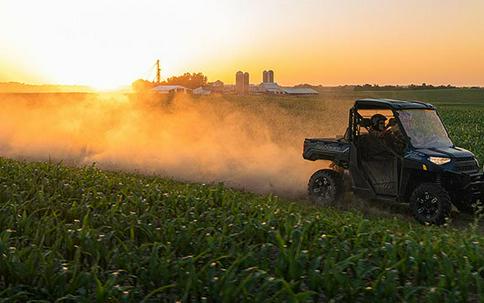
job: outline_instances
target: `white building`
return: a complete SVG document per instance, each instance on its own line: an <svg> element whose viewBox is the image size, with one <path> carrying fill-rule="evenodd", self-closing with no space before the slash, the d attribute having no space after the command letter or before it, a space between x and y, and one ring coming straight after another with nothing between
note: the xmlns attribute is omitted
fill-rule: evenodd
<svg viewBox="0 0 484 303"><path fill-rule="evenodd" d="M211 91L202 87L197 87L199 88L193 89L192 93L195 95L210 95L211 93Z"/></svg>
<svg viewBox="0 0 484 303"><path fill-rule="evenodd" d="M264 82L266 83L261 83L259 86L259 92L270 94L282 94L284 93L281 87L276 83Z"/></svg>
<svg viewBox="0 0 484 303"><path fill-rule="evenodd" d="M186 94L191 92L192 90L183 86L177 85L160 85L153 88L153 91L155 91L162 94L179 93L184 93Z"/></svg>
<svg viewBox="0 0 484 303"><path fill-rule="evenodd" d="M295 87L291 87L293 88L282 88L285 94L292 95L318 95L319 93L319 92L311 88Z"/></svg>
<svg viewBox="0 0 484 303"><path fill-rule="evenodd" d="M280 86L276 83L272 83L268 82L266 83L261 83L258 88L258 91L262 93L270 94L283 95L295 95L302 96L317 95L320 93L319 92L315 90L310 88L296 87L284 87Z"/></svg>

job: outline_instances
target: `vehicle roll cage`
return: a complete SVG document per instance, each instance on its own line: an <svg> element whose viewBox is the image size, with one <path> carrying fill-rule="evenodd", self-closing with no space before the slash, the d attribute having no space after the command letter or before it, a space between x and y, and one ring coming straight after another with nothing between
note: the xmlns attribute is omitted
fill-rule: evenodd
<svg viewBox="0 0 484 303"><path fill-rule="evenodd" d="M368 120L362 116L357 111L361 109L370 110L391 110L396 121L405 139L406 146L412 146L410 139L399 117L399 110L411 109L426 110L434 110L440 120L442 120L440 115L434 106L430 104L418 101L415 101L402 103L397 100L385 99L360 99L356 101L354 106L350 109L349 120L349 126L345 134L345 139L349 142L353 142L359 132L360 126L368 127L367 122L362 122ZM456 147L455 146L446 126L442 123L446 133L452 143L452 147Z"/></svg>

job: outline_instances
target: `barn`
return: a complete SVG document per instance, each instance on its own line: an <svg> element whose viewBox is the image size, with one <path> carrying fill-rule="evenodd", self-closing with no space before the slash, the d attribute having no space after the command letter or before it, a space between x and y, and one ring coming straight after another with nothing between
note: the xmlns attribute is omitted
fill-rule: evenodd
<svg viewBox="0 0 484 303"><path fill-rule="evenodd" d="M186 94L191 92L191 89L187 88L183 86L177 85L160 85L153 88L153 91L163 94L178 93L184 93Z"/></svg>

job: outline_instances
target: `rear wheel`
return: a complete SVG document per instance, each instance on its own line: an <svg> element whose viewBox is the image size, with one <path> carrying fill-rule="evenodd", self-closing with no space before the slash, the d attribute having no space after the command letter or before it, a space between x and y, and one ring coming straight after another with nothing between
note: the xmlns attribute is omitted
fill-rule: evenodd
<svg viewBox="0 0 484 303"><path fill-rule="evenodd" d="M441 185L432 183L425 183L418 186L413 192L410 199L410 206L414 216L419 222L439 225L443 224L450 215L451 209L452 208L451 199L448 193Z"/></svg>
<svg viewBox="0 0 484 303"><path fill-rule="evenodd" d="M311 201L319 205L326 206L330 206L334 205L339 201L340 201L344 193L344 187L343 176L339 173L333 170L326 169L320 170L314 173L311 177L308 184L308 194Z"/></svg>

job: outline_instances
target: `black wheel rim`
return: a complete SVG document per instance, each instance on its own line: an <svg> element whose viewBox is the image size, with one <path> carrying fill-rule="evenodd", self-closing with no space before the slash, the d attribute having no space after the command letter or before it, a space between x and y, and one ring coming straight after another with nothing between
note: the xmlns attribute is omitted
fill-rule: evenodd
<svg viewBox="0 0 484 303"><path fill-rule="evenodd" d="M437 196L433 194L428 192L423 193L417 197L417 207L416 209L418 214L423 217L426 221L430 221L434 219L438 216L438 214L440 207L440 202Z"/></svg>
<svg viewBox="0 0 484 303"><path fill-rule="evenodd" d="M320 177L315 180L313 188L313 193L318 199L318 200L326 202L331 201L334 199L336 189L335 187L330 180L326 177Z"/></svg>

